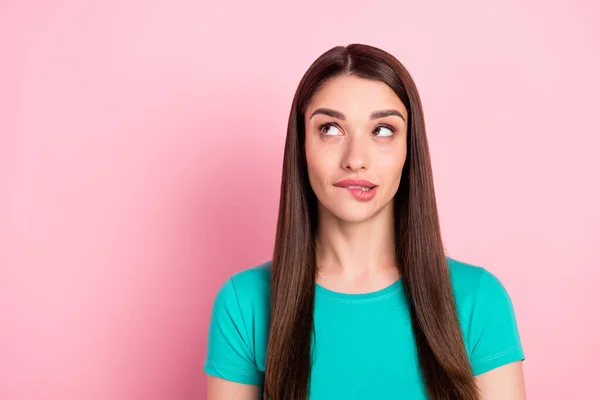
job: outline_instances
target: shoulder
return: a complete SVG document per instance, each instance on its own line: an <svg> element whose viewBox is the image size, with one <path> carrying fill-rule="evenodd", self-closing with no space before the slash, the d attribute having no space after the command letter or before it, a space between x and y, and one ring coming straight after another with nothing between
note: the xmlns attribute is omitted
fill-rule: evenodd
<svg viewBox="0 0 600 400"><path fill-rule="evenodd" d="M249 286L254 288L254 285L259 285L262 287L269 286L271 274L271 265L272 261L269 260L242 270L231 275L231 278L237 286L244 290Z"/></svg>
<svg viewBox="0 0 600 400"><path fill-rule="evenodd" d="M232 274L227 283L232 286L240 301L244 303L248 302L252 303L257 301L262 302L268 298L270 292L271 270L271 262L270 260Z"/></svg>
<svg viewBox="0 0 600 400"><path fill-rule="evenodd" d="M268 305L270 293L271 261L267 261L234 273L221 285L218 292L215 300L215 304L221 303L227 307L223 308L235 308L239 310L243 316L248 313L261 313L268 312Z"/></svg>
<svg viewBox="0 0 600 400"><path fill-rule="evenodd" d="M259 384L263 378L267 339L268 335L270 280L270 261L268 261L232 274L220 287L214 300L210 320L205 369L208 374L237 382L251 384Z"/></svg>
<svg viewBox="0 0 600 400"><path fill-rule="evenodd" d="M525 358L521 341L515 312L511 298L505 286L496 275L483 267L448 258L448 263L456 304L459 320L475 375L481 374L502 365Z"/></svg>
<svg viewBox="0 0 600 400"><path fill-rule="evenodd" d="M501 281L496 275L484 267L447 257L449 272L456 300L459 303L464 300L481 301L481 294L504 297L508 295L505 285Z"/></svg>
<svg viewBox="0 0 600 400"><path fill-rule="evenodd" d="M453 259L448 257L448 266L456 304L459 313L465 318L469 315L469 322L478 322L473 318L473 314L478 313L485 317L488 312L493 316L499 314L508 314L512 315L514 312L511 298L505 284L493 273L484 267Z"/></svg>

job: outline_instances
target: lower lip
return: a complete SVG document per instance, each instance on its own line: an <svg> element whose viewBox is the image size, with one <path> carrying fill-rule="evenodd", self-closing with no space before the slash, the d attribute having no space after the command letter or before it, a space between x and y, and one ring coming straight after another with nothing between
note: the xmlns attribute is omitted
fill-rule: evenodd
<svg viewBox="0 0 600 400"><path fill-rule="evenodd" d="M367 191L363 191L362 189L351 188L347 188L341 187L351 193L355 199L363 201L367 201L371 199L375 196L376 187L374 187Z"/></svg>

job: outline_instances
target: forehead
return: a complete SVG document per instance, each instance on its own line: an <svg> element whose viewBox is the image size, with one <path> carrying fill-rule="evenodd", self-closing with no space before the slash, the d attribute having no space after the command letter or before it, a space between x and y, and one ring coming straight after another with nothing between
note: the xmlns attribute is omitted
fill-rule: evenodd
<svg viewBox="0 0 600 400"><path fill-rule="evenodd" d="M326 82L313 96L304 115L309 116L315 109L323 107L332 108L345 114L350 118L368 118L372 111L393 108L397 109L406 117L407 111L403 103L390 87L386 84L380 81L373 80L352 76L345 75L335 77Z"/></svg>

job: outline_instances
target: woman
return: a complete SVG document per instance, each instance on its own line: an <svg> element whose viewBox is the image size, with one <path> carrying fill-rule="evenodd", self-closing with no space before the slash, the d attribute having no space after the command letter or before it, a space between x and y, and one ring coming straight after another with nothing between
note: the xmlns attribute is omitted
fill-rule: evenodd
<svg viewBox="0 0 600 400"><path fill-rule="evenodd" d="M220 289L215 300L210 323L205 371L208 375L208 400L269 398L274 400L325 399L525 399L522 363L524 356L511 301L502 283L486 269L446 257L440 233L429 154L421 102L413 80L403 65L390 54L371 46L354 44L331 49L317 59L302 78L293 100L286 139L278 223L273 260L234 274Z"/></svg>

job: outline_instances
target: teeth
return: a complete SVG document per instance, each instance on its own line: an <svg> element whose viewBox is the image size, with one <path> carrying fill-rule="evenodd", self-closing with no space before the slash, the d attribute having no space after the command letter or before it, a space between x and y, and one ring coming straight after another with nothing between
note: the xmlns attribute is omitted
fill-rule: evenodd
<svg viewBox="0 0 600 400"><path fill-rule="evenodd" d="M369 191L370 189L369 187L355 186L347 186L347 188L352 189L361 189L363 191Z"/></svg>

